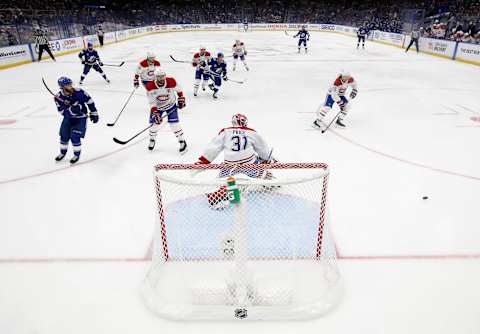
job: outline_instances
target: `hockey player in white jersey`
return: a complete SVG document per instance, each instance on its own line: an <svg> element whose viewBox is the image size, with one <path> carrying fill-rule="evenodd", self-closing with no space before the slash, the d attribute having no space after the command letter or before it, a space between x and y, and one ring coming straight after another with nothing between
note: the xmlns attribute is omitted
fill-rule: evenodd
<svg viewBox="0 0 480 334"><path fill-rule="evenodd" d="M249 71L249 69L246 62L245 57L247 55L247 51L244 43L237 39L234 44L232 48L233 54L233 71L237 70L236 69L236 65L239 57L242 62L246 70Z"/></svg>
<svg viewBox="0 0 480 334"><path fill-rule="evenodd" d="M160 62L155 59L156 58L154 53L149 51L146 58L141 61L137 67L134 78L134 88L139 88L140 80L145 88L149 82L154 81L155 77L154 73L156 68L160 68Z"/></svg>
<svg viewBox="0 0 480 334"><path fill-rule="evenodd" d="M254 129L247 127L248 123L247 117L242 114L235 114L232 118L232 127L223 128L215 138L209 144L201 157L199 158L198 163L203 164L211 163L222 151L224 154L224 162L230 164L259 163L263 161L269 161L271 158L270 153L270 149L265 141Z"/></svg>
<svg viewBox="0 0 480 334"><path fill-rule="evenodd" d="M165 72L158 68L155 71L155 79L146 85L147 95L149 100L150 112L150 124L153 124L150 128L150 139L148 149L153 150L155 145L155 141L159 127L166 117L169 124L180 145L179 151L182 155L186 152L187 146L182 127L179 120L178 109L185 108L185 97L180 86L173 77L167 77Z"/></svg>
<svg viewBox="0 0 480 334"><path fill-rule="evenodd" d="M340 107L340 111L336 123L336 124L342 127L346 126L343 122L348 112L350 107L348 99L345 96L348 88L351 86L350 99L354 99L358 92L358 88L357 83L348 71L341 71L341 72L328 91L324 104L317 112L317 119L313 123L313 127L322 129L322 120L331 109L335 101Z"/></svg>
<svg viewBox="0 0 480 334"><path fill-rule="evenodd" d="M232 126L222 129L219 133L209 144L203 154L199 158L196 164L210 164L222 151L224 155L224 163L229 164L224 168L220 170L219 177L225 177L239 174L243 174L255 178L273 179L272 174L264 168L254 168L247 170L238 169L236 166L240 164L266 164L277 161L272 156L272 149L268 146L266 142L254 129L247 127L248 123L247 117L242 114L237 114L232 117ZM223 209L227 203L226 187L222 187L218 190L207 194L209 204L216 209Z"/></svg>

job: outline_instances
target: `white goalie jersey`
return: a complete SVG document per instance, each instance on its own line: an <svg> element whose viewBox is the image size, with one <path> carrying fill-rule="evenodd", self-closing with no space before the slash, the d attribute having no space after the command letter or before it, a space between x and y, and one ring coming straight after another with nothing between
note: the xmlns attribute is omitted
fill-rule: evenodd
<svg viewBox="0 0 480 334"><path fill-rule="evenodd" d="M253 129L242 126L235 126L222 129L219 133L210 143L200 159L201 163L211 163L223 150L225 163L232 163L236 164L247 163L251 163L255 161L257 157L263 160L270 160L271 151L264 139Z"/></svg>

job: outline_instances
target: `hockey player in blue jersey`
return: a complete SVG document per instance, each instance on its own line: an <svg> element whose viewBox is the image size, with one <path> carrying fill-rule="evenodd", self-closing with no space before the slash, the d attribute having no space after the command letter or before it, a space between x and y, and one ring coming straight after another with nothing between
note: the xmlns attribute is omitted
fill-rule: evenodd
<svg viewBox="0 0 480 334"><path fill-rule="evenodd" d="M301 45L303 44L305 51L306 54L308 50L307 47L307 41L309 41L310 35L308 31L307 32L306 27L304 24L301 29L302 30L299 30L297 34L292 37L296 38L299 37L298 46L298 53L300 53L301 49Z"/></svg>
<svg viewBox="0 0 480 334"><path fill-rule="evenodd" d="M63 120L61 124L59 133L60 137L60 153L54 160L61 161L67 153L69 141L72 143L74 155L70 161L71 165L75 163L79 160L81 152L81 139L85 137L87 118L88 116L93 123L97 123L99 120L98 112L92 99L83 89L72 87L72 79L65 77L58 78L58 84L60 88L60 92L55 95L55 100L58 112L63 116Z"/></svg>
<svg viewBox="0 0 480 334"><path fill-rule="evenodd" d="M84 79L91 69L93 67L94 70L100 73L107 83L110 83L110 81L107 77L102 68L103 64L101 61L97 51L93 48L93 44L89 41L87 44L87 48L81 51L78 56L81 60L81 61L84 66L83 74L81 75L80 84L83 84Z"/></svg>
<svg viewBox="0 0 480 334"><path fill-rule="evenodd" d="M227 65L224 59L224 54L220 52L217 54L217 58L210 59L208 63L209 70L208 72L213 83L209 84L209 88L214 91L213 98L217 99L218 98L217 94L222 83L222 79L226 81L228 80L227 75Z"/></svg>
<svg viewBox="0 0 480 334"><path fill-rule="evenodd" d="M369 30L366 25L362 25L364 26L359 27L357 31L357 35L358 39L357 44L357 49L359 48L360 44L361 41L363 50L365 47L365 39L369 32Z"/></svg>

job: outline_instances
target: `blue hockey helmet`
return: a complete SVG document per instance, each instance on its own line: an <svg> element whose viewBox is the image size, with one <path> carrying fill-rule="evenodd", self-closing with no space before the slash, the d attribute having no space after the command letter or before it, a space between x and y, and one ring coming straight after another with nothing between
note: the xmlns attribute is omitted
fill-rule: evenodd
<svg viewBox="0 0 480 334"><path fill-rule="evenodd" d="M219 57L224 58L224 54L221 52L220 51L217 55L217 57Z"/></svg>
<svg viewBox="0 0 480 334"><path fill-rule="evenodd" d="M92 47L93 49L93 43L91 42L87 42L87 48L91 49Z"/></svg>
<svg viewBox="0 0 480 334"><path fill-rule="evenodd" d="M71 79L67 77L63 77L63 76L59 78L58 81L57 81L60 88L64 88L66 86L72 85L72 83L73 83Z"/></svg>

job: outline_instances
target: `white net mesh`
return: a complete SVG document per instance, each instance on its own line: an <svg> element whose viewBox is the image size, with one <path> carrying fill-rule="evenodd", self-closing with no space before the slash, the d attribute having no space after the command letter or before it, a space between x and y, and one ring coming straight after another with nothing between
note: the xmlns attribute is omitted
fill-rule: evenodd
<svg viewBox="0 0 480 334"><path fill-rule="evenodd" d="M161 316L176 319L286 319L315 317L327 312L339 301L341 292L340 276L337 270L335 248L328 229L326 203L328 176L327 166L323 164L277 164L212 165L157 165L155 175L155 186L158 208L153 254L153 264L143 284L143 295L148 306Z"/></svg>

